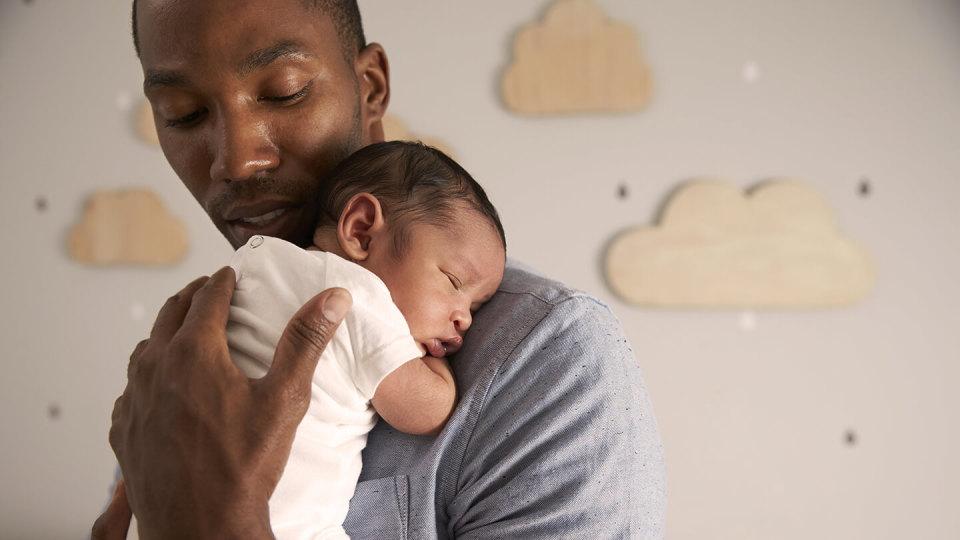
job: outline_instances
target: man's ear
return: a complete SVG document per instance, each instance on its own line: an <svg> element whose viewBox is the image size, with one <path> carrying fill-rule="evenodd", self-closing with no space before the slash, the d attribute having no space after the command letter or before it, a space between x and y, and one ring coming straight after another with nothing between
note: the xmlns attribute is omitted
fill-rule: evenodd
<svg viewBox="0 0 960 540"><path fill-rule="evenodd" d="M382 46L377 43L370 43L358 53L355 63L356 77L359 82L361 118L363 134L367 144L384 141L384 137L382 119L385 114L389 103L390 95L389 66L386 54Z"/></svg>
<svg viewBox="0 0 960 540"><path fill-rule="evenodd" d="M369 257L371 242L380 237L386 230L382 209L379 200L373 195L369 193L360 193L353 196L347 203L341 215L337 228L337 238L341 248L348 258L353 261L364 261Z"/></svg>

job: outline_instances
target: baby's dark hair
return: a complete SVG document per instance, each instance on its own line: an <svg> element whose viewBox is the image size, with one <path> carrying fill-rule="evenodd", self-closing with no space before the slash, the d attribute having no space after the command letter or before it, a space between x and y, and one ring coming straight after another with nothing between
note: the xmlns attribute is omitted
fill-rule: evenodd
<svg viewBox="0 0 960 540"><path fill-rule="evenodd" d="M485 218L495 227L505 248L506 244L505 233L497 212L481 186L457 163L441 151L418 142L393 141L373 144L360 149L341 162L321 186L317 227L335 227L346 205L354 195L365 192L374 195L379 201L384 215L394 232L393 252L397 257L404 251L409 240L408 225L418 222L442 226L451 225L456 219L457 204L466 204Z"/></svg>

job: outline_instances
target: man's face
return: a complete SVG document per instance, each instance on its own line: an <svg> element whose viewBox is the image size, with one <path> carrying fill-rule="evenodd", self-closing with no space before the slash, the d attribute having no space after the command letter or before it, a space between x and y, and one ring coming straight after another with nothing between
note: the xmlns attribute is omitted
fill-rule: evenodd
<svg viewBox="0 0 960 540"><path fill-rule="evenodd" d="M145 93L152 105L162 150L177 174L235 249L256 234L280 237L303 246L309 244L314 229L318 182L353 150L383 137L380 121L389 98L386 59L378 45L369 47L355 58L347 59L331 18L297 0L139 0L137 17Z"/></svg>

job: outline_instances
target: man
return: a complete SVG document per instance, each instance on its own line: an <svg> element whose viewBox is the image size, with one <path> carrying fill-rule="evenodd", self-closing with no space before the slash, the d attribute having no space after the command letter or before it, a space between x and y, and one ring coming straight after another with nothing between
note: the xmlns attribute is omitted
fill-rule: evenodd
<svg viewBox="0 0 960 540"><path fill-rule="evenodd" d="M477 314L465 348L452 360L461 400L443 432L436 438L404 435L382 422L370 433L362 473L344 528L354 538L489 537L653 538L663 536L664 474L660 441L637 363L610 311L595 300L511 265L496 296ZM256 233L277 236L305 245L313 226L318 181L341 159L360 146L384 139L381 122L390 98L387 57L381 45L365 43L356 2L329 0L141 0L134 7L135 40L144 72L144 89L154 108L161 145L174 170L234 248ZM284 333L270 373L259 381L246 380L231 364L223 331L235 278L229 267L192 283L164 304L150 335L131 355L127 388L116 404L110 438L124 476L113 502L94 527L95 538L123 537L133 508L143 537L271 537L267 503L283 469L297 425L306 410L310 380L319 355L351 301L343 290L324 291L300 310Z"/></svg>

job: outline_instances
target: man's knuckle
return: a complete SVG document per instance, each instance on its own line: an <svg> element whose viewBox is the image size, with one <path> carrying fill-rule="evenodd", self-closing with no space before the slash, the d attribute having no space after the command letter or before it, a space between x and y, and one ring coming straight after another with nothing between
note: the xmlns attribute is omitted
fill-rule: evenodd
<svg viewBox="0 0 960 540"><path fill-rule="evenodd" d="M331 331L329 323L322 321L309 321L302 318L297 318L292 321L290 329L291 336L295 342L316 351L324 349L331 335Z"/></svg>
<svg viewBox="0 0 960 540"><path fill-rule="evenodd" d="M228 288L233 285L223 280L218 280L210 279L203 284L203 286L198 289L194 295L195 301L202 303L210 302L211 299L226 295Z"/></svg>
<svg viewBox="0 0 960 540"><path fill-rule="evenodd" d="M120 427L119 423L115 422L111 425L108 435L108 441L112 450L116 454L120 448L122 436L122 431Z"/></svg>
<svg viewBox="0 0 960 540"><path fill-rule="evenodd" d="M147 359L144 357L144 353L149 344L149 340L142 340L137 344L135 348L129 356L127 370L128 380L133 377Z"/></svg>
<svg viewBox="0 0 960 540"><path fill-rule="evenodd" d="M149 339L142 340L136 345L134 350L131 355L131 360L135 356L140 356L149 344Z"/></svg>
<svg viewBox="0 0 960 540"><path fill-rule="evenodd" d="M125 393L117 397L114 403L114 406L112 412L112 419L114 422L118 418L125 403Z"/></svg>
<svg viewBox="0 0 960 540"><path fill-rule="evenodd" d="M182 297L181 293L177 292L167 298L164 305L165 307L169 306L173 306L177 304L181 301Z"/></svg>
<svg viewBox="0 0 960 540"><path fill-rule="evenodd" d="M171 340L167 348L167 355L170 360L174 361L195 356L198 346L195 339L183 336L178 336Z"/></svg>

